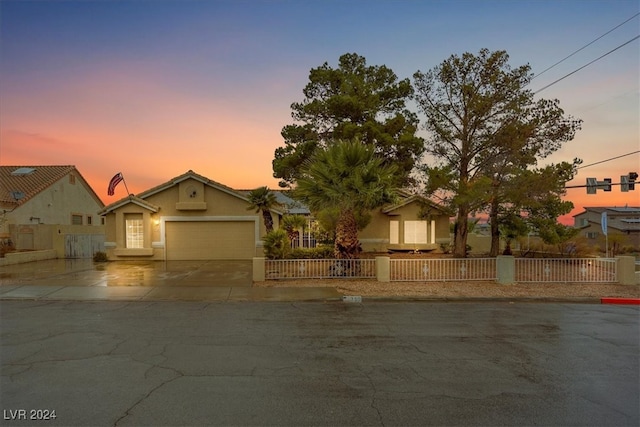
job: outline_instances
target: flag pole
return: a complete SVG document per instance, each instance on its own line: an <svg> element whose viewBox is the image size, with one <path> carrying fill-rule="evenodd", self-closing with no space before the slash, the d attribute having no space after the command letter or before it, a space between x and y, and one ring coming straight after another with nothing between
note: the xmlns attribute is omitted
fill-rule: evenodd
<svg viewBox="0 0 640 427"><path fill-rule="evenodd" d="M127 195L130 196L131 194L128 189L126 182L125 178L124 180L124 176L125 175L121 174L122 178L122 182L124 183L125 188L127 192Z"/></svg>

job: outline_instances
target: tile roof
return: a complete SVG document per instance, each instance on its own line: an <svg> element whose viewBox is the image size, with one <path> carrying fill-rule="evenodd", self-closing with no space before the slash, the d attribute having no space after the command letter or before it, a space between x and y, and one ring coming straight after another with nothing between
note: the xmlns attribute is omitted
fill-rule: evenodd
<svg viewBox="0 0 640 427"><path fill-rule="evenodd" d="M276 197L277 204L284 208L287 214L296 215L310 215L311 213L308 207L302 203L294 199L289 196L291 190L270 190L272 194ZM248 198L252 190L242 189L244 190L235 190L243 195L243 196Z"/></svg>
<svg viewBox="0 0 640 427"><path fill-rule="evenodd" d="M185 173L175 177L166 182L146 190L136 195L130 195L107 206L101 212L101 216L116 209L125 204L135 200L142 202L149 197L155 194L159 193L180 183L188 179L194 179L203 183L206 185L227 193L248 202L247 194L240 190L234 190L234 189L197 173L192 170L190 170ZM150 210L160 209L153 204L148 204ZM273 213L282 214L278 209L272 209Z"/></svg>
<svg viewBox="0 0 640 427"><path fill-rule="evenodd" d="M18 166L0 166L0 205L14 207L20 206L33 197L67 175L71 172L76 170L75 166L70 165L52 166L28 166L20 165ZM19 169L23 169L27 173L21 174L12 174ZM34 169L30 173L29 169Z"/></svg>

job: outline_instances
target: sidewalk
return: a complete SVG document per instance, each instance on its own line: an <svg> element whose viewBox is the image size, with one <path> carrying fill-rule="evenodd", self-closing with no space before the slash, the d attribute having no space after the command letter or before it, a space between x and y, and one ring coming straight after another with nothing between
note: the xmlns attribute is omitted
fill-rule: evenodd
<svg viewBox="0 0 640 427"><path fill-rule="evenodd" d="M58 300L91 301L96 300L139 301L296 301L340 300L342 296L335 288L328 287L308 288L252 288L252 261L183 261L161 262L147 261L95 263L91 260L71 260L58 259L0 267L0 300L24 299L49 301Z"/></svg>
<svg viewBox="0 0 640 427"><path fill-rule="evenodd" d="M365 296L354 289L340 292L336 287L257 287L252 284L252 261L148 261L95 263L91 260L73 260L57 259L0 267L0 300L75 301L188 301L221 302L244 301L341 301L345 295L363 297L354 301L368 300L397 302L404 301L446 302L525 302L582 303L596 304L609 303L640 304L640 299L633 298L622 301L611 298L567 296L559 297L528 296L524 297L502 296L421 296L401 297Z"/></svg>

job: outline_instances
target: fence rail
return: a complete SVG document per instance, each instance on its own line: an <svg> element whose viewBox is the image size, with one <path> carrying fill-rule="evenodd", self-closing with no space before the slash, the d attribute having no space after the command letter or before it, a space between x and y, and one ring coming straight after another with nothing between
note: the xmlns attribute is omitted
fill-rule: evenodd
<svg viewBox="0 0 640 427"><path fill-rule="evenodd" d="M377 279L378 267L382 268L380 272L386 280L427 282L432 281L498 281L498 264L496 258L438 259L381 259L382 265L377 267L377 259L355 259L351 260L331 259L311 259L265 260L264 278L269 279L309 279L354 278ZM517 283L539 282L576 283L617 283L619 276L617 260L612 258L551 258L543 259L517 258L512 261L511 267L499 267L511 270L511 280Z"/></svg>
<svg viewBox="0 0 640 427"><path fill-rule="evenodd" d="M609 258L573 258L535 259L517 258L515 261L515 282L566 282L571 283L575 282L604 283L612 283L617 281L617 264L615 259Z"/></svg>
<svg viewBox="0 0 640 427"><path fill-rule="evenodd" d="M394 259L390 260L390 281L448 281L471 280L495 280L497 277L495 258L471 258L467 259Z"/></svg>
<svg viewBox="0 0 640 427"><path fill-rule="evenodd" d="M315 278L376 278L376 268L374 259L296 259L292 260L265 260L265 271L267 279L292 279Z"/></svg>

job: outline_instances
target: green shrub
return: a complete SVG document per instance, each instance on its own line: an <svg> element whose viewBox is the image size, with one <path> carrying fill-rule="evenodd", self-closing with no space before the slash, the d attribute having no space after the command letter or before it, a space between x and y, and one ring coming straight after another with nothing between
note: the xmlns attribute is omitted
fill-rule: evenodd
<svg viewBox="0 0 640 427"><path fill-rule="evenodd" d="M106 253L101 251L97 251L94 255L93 257L93 261L96 262L107 262L108 260L107 254Z"/></svg>
<svg viewBox="0 0 640 427"><path fill-rule="evenodd" d="M318 246L314 248L297 248L292 250L288 257L292 259L330 259L334 258L334 248L331 246Z"/></svg>
<svg viewBox="0 0 640 427"><path fill-rule="evenodd" d="M265 256L269 259L284 259L291 250L290 241L286 232L284 229L277 229L266 234L263 239L264 249Z"/></svg>

